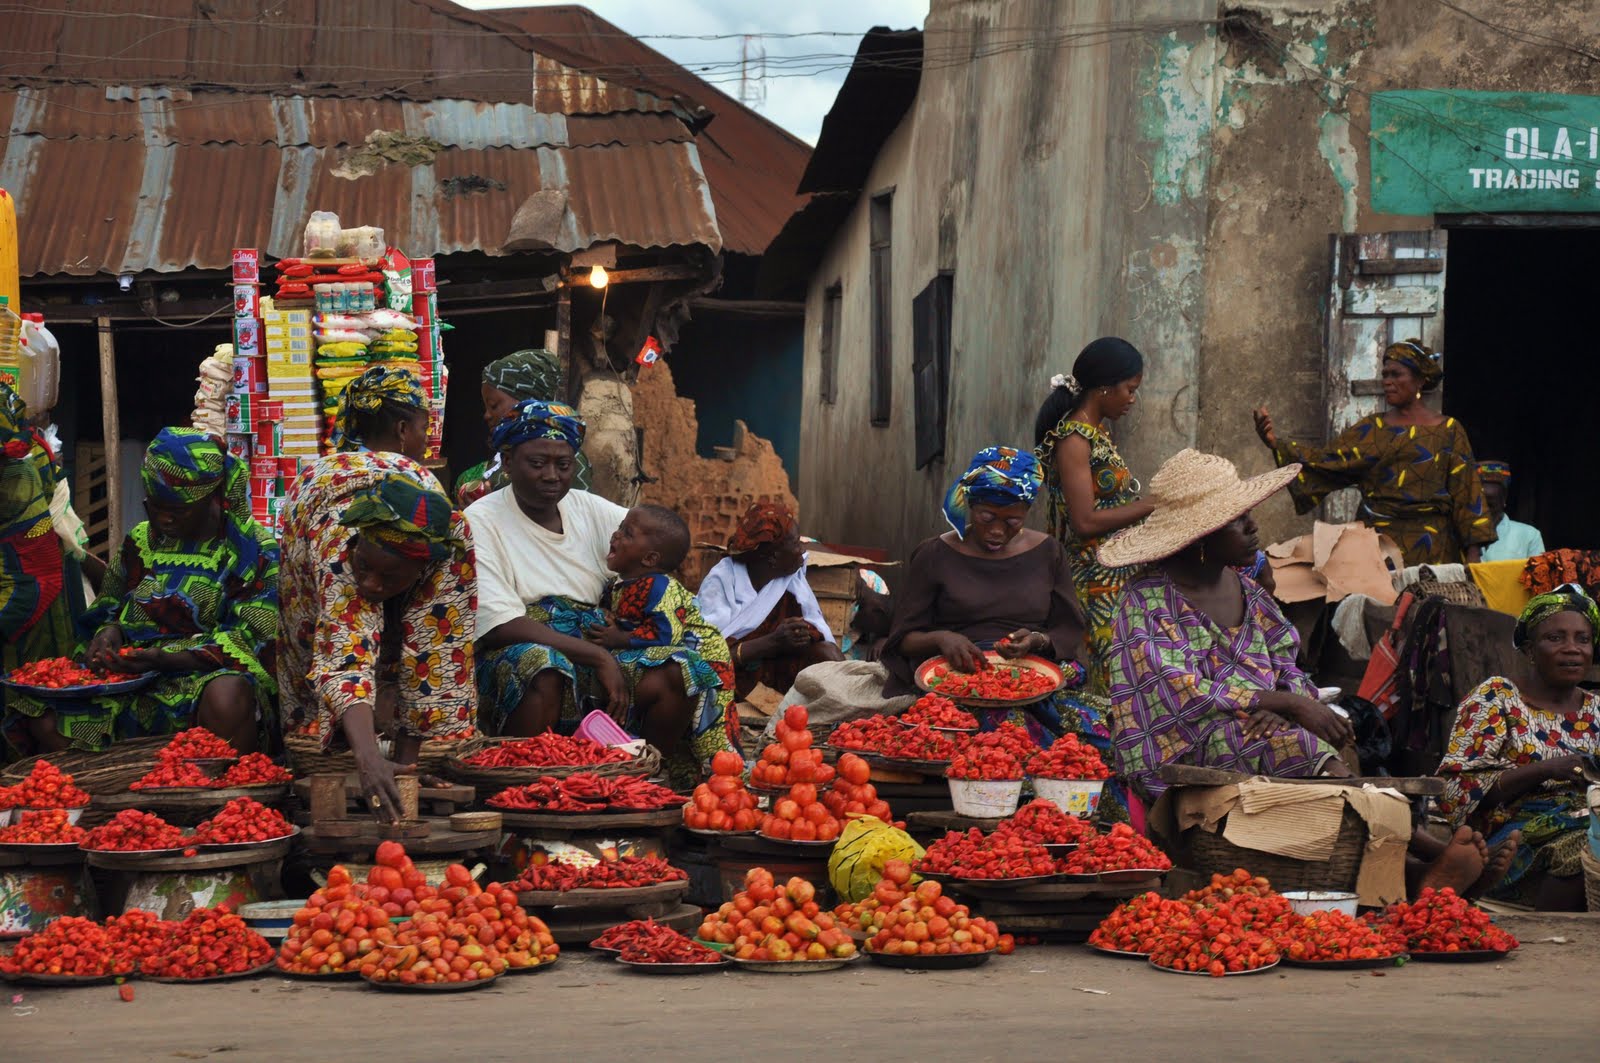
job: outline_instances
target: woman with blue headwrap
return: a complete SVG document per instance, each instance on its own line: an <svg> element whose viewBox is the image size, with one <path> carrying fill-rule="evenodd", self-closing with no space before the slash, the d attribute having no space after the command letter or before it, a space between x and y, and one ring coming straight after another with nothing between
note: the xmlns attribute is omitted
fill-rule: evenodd
<svg viewBox="0 0 1600 1063"><path fill-rule="evenodd" d="M193 428L166 428L151 442L141 470L149 519L133 527L110 562L100 595L82 621L91 638L84 653L86 665L110 673L158 673L153 683L133 693L54 703L14 694L5 728L7 738L18 750L99 749L118 739L171 733L197 724L207 727L245 753L256 749L266 708L275 689L273 662L278 626L278 546L270 534L250 518L244 465L224 452L215 439Z"/></svg>
<svg viewBox="0 0 1600 1063"><path fill-rule="evenodd" d="M580 720L590 709L601 708L664 751L674 781L689 782L714 752L729 747L721 701L715 695L722 687L692 648L681 645L615 653L585 637L608 623L601 606L612 575L607 562L612 540L629 511L595 494L572 490L586 425L574 409L561 404L530 400L521 402L493 432L493 447L501 454L510 485L473 503L467 510L479 556L478 667L481 727L490 734L533 735Z"/></svg>
<svg viewBox="0 0 1600 1063"><path fill-rule="evenodd" d="M947 493L943 513L952 530L922 543L912 553L900 592L895 597L894 620L880 659L890 672L885 697L916 693L911 673L925 659L942 655L963 671L976 669L986 646L1012 658L1031 654L1071 662L1083 648L1084 616L1077 599L1068 557L1057 539L1023 526L1043 482L1035 456L1007 447L990 447L980 451ZM1057 698L1018 710L1002 710L980 717L989 729L1009 715L1026 724L1043 745L1068 730L1104 740L1104 723L1076 699ZM1074 664L1072 670L1081 681L1082 669Z"/></svg>
<svg viewBox="0 0 1600 1063"><path fill-rule="evenodd" d="M1581 858L1589 827L1584 761L1600 753L1600 695L1580 686L1593 663L1600 632L1600 607L1579 587L1570 584L1530 600L1513 631L1513 642L1529 663L1519 680L1491 676L1458 707L1455 726L1438 771L1447 785L1438 807L1456 826L1467 825L1480 829L1493 847L1520 841L1504 877L1489 895L1555 911L1583 911L1585 904Z"/></svg>

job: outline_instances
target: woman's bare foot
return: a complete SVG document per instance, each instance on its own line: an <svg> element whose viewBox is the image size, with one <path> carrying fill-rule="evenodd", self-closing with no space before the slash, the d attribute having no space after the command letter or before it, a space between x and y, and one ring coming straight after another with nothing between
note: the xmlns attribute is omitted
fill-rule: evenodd
<svg viewBox="0 0 1600 1063"><path fill-rule="evenodd" d="M1457 830L1445 849L1428 867L1421 877L1420 888L1452 888L1459 894L1463 894L1478 881L1485 868L1485 859L1480 849L1483 843L1482 837L1465 825Z"/></svg>
<svg viewBox="0 0 1600 1063"><path fill-rule="evenodd" d="M1470 899L1484 895L1503 879L1520 846L1520 831L1514 831L1490 852L1482 873L1476 882L1470 887L1465 895Z"/></svg>

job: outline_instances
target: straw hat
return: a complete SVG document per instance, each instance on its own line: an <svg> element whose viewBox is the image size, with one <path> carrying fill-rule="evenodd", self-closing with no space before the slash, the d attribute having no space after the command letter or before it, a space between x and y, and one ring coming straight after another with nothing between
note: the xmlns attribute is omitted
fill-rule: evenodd
<svg viewBox="0 0 1600 1063"><path fill-rule="evenodd" d="M1145 564L1164 559L1225 526L1287 485L1302 469L1298 463L1249 479L1241 479L1235 465L1221 456L1185 449L1166 461L1151 480L1147 499L1155 506L1153 514L1140 524L1116 533L1100 545L1096 554L1101 564L1111 567Z"/></svg>

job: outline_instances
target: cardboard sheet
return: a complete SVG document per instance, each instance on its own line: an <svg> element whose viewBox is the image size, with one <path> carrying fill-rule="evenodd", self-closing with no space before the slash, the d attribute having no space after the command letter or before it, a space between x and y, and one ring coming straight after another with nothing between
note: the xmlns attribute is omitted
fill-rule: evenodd
<svg viewBox="0 0 1600 1063"><path fill-rule="evenodd" d="M1397 596L1392 577L1402 564L1400 551L1393 541L1360 523L1333 525L1317 522L1311 534L1269 546L1266 550L1276 583L1275 597L1287 603L1320 599L1335 603L1352 594L1363 594L1385 605L1392 604Z"/></svg>
<svg viewBox="0 0 1600 1063"><path fill-rule="evenodd" d="M1226 817L1223 836L1235 845L1306 861L1327 861L1332 854L1346 805L1362 817L1368 828L1368 840L1355 887L1363 905L1382 905L1405 898L1404 858L1411 831L1410 803L1396 791L1366 786L1358 788L1327 784L1285 783L1258 776L1235 785L1216 787L1190 787L1168 792L1163 798L1177 831L1196 826L1213 832Z"/></svg>
<svg viewBox="0 0 1600 1063"><path fill-rule="evenodd" d="M748 713L751 717L764 719L771 716L783 701L783 695L759 682L746 698L739 703L739 712L742 718Z"/></svg>

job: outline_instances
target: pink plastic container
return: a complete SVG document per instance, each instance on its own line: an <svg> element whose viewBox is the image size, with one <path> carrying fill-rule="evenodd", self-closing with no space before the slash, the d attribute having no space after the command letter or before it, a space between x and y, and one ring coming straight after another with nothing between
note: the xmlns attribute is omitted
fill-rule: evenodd
<svg viewBox="0 0 1600 1063"><path fill-rule="evenodd" d="M594 710L585 717L575 732L578 737L586 738L608 747L624 744L636 740L602 710Z"/></svg>

